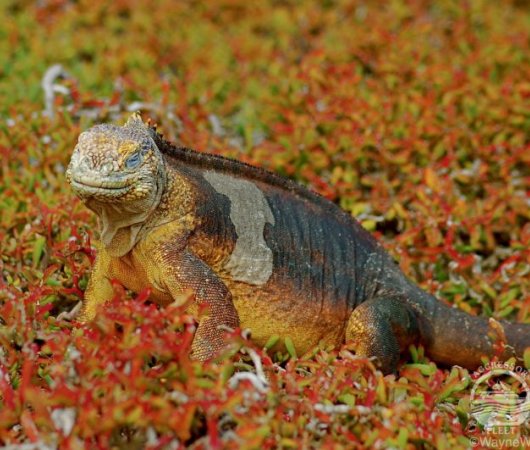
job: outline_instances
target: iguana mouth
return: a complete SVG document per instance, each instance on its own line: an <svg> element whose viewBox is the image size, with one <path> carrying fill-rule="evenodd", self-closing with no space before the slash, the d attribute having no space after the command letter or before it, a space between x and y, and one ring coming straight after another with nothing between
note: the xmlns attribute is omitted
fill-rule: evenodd
<svg viewBox="0 0 530 450"><path fill-rule="evenodd" d="M109 185L108 183L102 182L101 184L92 182L93 183L87 183L83 181L75 180L71 180L71 183L75 186L83 188L91 188L99 190L119 191L124 190L129 190L133 185Z"/></svg>
<svg viewBox="0 0 530 450"><path fill-rule="evenodd" d="M120 197L128 193L134 189L135 177L115 177L99 178L92 175L94 174L78 173L70 174L70 182L74 190L85 196L103 196L113 198Z"/></svg>
<svg viewBox="0 0 530 450"><path fill-rule="evenodd" d="M93 195L100 194L116 197L124 195L130 192L133 188L133 184L125 185L110 185L104 182L100 183L93 182L89 183L83 182L73 179L72 178L71 183L74 190L84 194Z"/></svg>
<svg viewBox="0 0 530 450"><path fill-rule="evenodd" d="M74 184L91 188L105 189L112 190L117 190L126 188L130 187L136 181L136 177L125 177L113 178L111 177L102 179L94 176L91 174L78 174L80 173L71 176L71 180Z"/></svg>

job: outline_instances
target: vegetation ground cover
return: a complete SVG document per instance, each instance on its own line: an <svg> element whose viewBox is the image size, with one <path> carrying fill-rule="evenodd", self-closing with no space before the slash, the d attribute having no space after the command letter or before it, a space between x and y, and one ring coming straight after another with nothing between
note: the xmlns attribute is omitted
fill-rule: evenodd
<svg viewBox="0 0 530 450"><path fill-rule="evenodd" d="M133 109L154 120L167 138L196 149L231 156L288 175L333 200L379 237L410 277L442 300L473 314L525 322L530 321L530 235L528 195L530 152L530 13L524 2L392 1L327 0L322 2L217 0L213 2L47 0L36 2L0 1L0 301L0 444L34 443L51 448L320 448L465 448L470 445L469 402L473 374L461 368L437 367L416 348L397 374L384 377L370 363L343 349L318 349L310 356L271 354L234 335L235 349L213 365L189 361L188 355L194 324L178 306L160 309L116 287L116 298L93 324L83 325L57 319L81 300L94 254L95 218L74 197L63 174L79 133L96 122L123 121ZM50 95L45 102L42 79L54 64L62 64L62 77L44 85Z"/></svg>

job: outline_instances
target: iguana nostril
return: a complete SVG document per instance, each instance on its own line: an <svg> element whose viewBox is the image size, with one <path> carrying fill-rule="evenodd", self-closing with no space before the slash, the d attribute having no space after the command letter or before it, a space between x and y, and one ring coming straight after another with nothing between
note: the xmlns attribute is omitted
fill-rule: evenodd
<svg viewBox="0 0 530 450"><path fill-rule="evenodd" d="M92 164L90 158L87 156L81 158L78 165L79 169L86 170L91 168L92 166Z"/></svg>
<svg viewBox="0 0 530 450"><path fill-rule="evenodd" d="M114 166L112 162L107 162L101 166L101 171L106 174L108 174L112 172L114 168Z"/></svg>

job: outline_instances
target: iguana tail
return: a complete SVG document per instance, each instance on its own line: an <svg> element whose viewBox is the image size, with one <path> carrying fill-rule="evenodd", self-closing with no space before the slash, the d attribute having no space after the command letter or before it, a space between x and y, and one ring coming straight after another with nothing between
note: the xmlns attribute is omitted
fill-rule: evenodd
<svg viewBox="0 0 530 450"><path fill-rule="evenodd" d="M417 292L417 300L412 302L415 310L422 309L419 320L421 337L427 353L433 360L450 365L458 365L470 369L475 369L481 365L483 356L492 357L496 354L504 360L514 356L522 363L523 356L525 349L530 347L530 324L513 323L484 318L470 315L458 309L449 307L431 295L418 289L422 293ZM505 337L505 344L504 350L496 351L495 346L496 341L502 342Z"/></svg>

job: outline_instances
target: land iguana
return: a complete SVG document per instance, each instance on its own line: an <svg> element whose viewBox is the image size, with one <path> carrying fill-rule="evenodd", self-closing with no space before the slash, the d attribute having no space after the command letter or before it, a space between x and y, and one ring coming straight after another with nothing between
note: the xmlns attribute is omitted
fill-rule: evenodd
<svg viewBox="0 0 530 450"><path fill-rule="evenodd" d="M80 134L67 171L67 178L77 196L100 218L100 242L80 315L80 320L89 321L95 317L98 307L113 297L111 280L115 279L136 293L149 286L152 300L162 305L170 304L188 290L194 299L189 311L199 321L192 345L192 357L203 360L214 357L224 347L225 328L248 328L257 345L264 345L271 336L289 337L300 355L322 343L337 346L345 342L359 354L374 358L385 373L395 371L401 353L412 343L421 343L434 361L472 368L479 366L483 355L493 356L488 320L447 306L409 281L379 242L350 215L330 201L290 180L241 162L172 145L135 113L123 127L102 123ZM530 346L530 324L503 323L507 344L503 357L521 358L526 347Z"/></svg>

